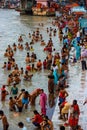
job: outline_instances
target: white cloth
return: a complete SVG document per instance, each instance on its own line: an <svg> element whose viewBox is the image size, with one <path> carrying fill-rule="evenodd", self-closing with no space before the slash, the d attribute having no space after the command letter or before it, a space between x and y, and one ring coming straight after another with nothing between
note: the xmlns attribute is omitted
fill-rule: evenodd
<svg viewBox="0 0 87 130"><path fill-rule="evenodd" d="M80 32L78 30L77 35L77 37L80 37Z"/></svg>
<svg viewBox="0 0 87 130"><path fill-rule="evenodd" d="M25 126L21 129L23 130L27 130L27 128Z"/></svg>
<svg viewBox="0 0 87 130"><path fill-rule="evenodd" d="M57 66L51 68L55 71L56 70L58 70L58 66L56 65Z"/></svg>

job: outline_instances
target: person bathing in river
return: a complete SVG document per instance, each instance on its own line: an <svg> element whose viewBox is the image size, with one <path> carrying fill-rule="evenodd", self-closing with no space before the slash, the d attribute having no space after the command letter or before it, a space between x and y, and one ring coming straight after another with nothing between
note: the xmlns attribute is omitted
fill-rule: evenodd
<svg viewBox="0 0 87 130"><path fill-rule="evenodd" d="M29 63L26 67L26 69L29 73L31 70L32 69L30 64Z"/></svg>
<svg viewBox="0 0 87 130"><path fill-rule="evenodd" d="M0 120L2 120L3 130L8 130L9 126L9 124L7 118L2 110L0 110Z"/></svg>
<svg viewBox="0 0 87 130"><path fill-rule="evenodd" d="M7 63L5 61L2 67L2 69L6 69Z"/></svg>
<svg viewBox="0 0 87 130"><path fill-rule="evenodd" d="M5 101L6 100L6 96L9 94L7 90L6 90L4 85L3 84L3 89L1 89L1 101Z"/></svg>
<svg viewBox="0 0 87 130"><path fill-rule="evenodd" d="M37 69L39 72L42 68L42 63L40 59L39 59L37 63Z"/></svg>
<svg viewBox="0 0 87 130"><path fill-rule="evenodd" d="M26 69L24 76L24 80L29 81L31 81L33 74L31 74L29 75L27 70Z"/></svg>
<svg viewBox="0 0 87 130"><path fill-rule="evenodd" d="M9 99L9 110L12 111L16 111L15 102L15 101L11 96Z"/></svg>
<svg viewBox="0 0 87 130"><path fill-rule="evenodd" d="M23 106L23 104L21 99L17 99L19 98L16 96L14 97L15 103L16 107L17 105L18 112L22 112Z"/></svg>
<svg viewBox="0 0 87 130"><path fill-rule="evenodd" d="M26 110L28 107L28 106L30 98L30 93L29 95L28 91L26 91L23 93L22 102L23 106Z"/></svg>
<svg viewBox="0 0 87 130"><path fill-rule="evenodd" d="M34 126L35 125L36 127L40 127L41 122L42 124L43 118L42 117L37 110L34 110L33 113L34 113L34 117L31 119Z"/></svg>
<svg viewBox="0 0 87 130"><path fill-rule="evenodd" d="M14 42L13 44L12 47L13 45L13 50L16 51L17 50L17 46Z"/></svg>
<svg viewBox="0 0 87 130"><path fill-rule="evenodd" d="M23 39L21 35L20 36L18 39L18 42L23 42Z"/></svg>
<svg viewBox="0 0 87 130"><path fill-rule="evenodd" d="M25 50L29 51L30 49L29 43L27 41L25 44Z"/></svg>
<svg viewBox="0 0 87 130"><path fill-rule="evenodd" d="M26 64L27 63L30 63L31 61L31 57L28 51L25 59Z"/></svg>
<svg viewBox="0 0 87 130"><path fill-rule="evenodd" d="M13 79L12 74L9 74L7 80L7 85L9 86L13 83Z"/></svg>
<svg viewBox="0 0 87 130"><path fill-rule="evenodd" d="M15 83L12 88L11 86L11 89L10 94L15 95L19 94L18 93L18 89Z"/></svg>

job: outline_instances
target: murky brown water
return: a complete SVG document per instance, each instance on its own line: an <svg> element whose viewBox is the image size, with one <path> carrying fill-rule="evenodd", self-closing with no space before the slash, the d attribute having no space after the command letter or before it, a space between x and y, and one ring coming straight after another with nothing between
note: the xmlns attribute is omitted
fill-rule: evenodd
<svg viewBox="0 0 87 130"><path fill-rule="evenodd" d="M8 61L7 60L3 55L5 51L6 47L7 49L8 44L12 45L14 42L17 43L18 43L18 38L21 34L22 35L24 40L23 44L25 44L27 42L32 41L28 38L28 34L29 32L32 33L38 26L40 29L40 31L43 36L43 40L44 38L45 42L48 42L49 38L49 35L47 35L46 30L46 28L51 26L52 18L50 17L44 17L26 16L19 16L21 15L17 12L13 10L2 10L1 8L0 13L0 86L3 84L7 84L7 77L10 72L6 71L5 71L1 68L3 65L4 61ZM41 72L34 73L34 75L32 79L32 82L27 82L22 80L20 84L18 85L19 89L24 88L30 92L31 92L36 88L41 87L39 88L44 88L44 90L47 94L47 85L48 77L47 79L48 72L41 71ZM18 129L17 126L18 121L23 121L27 125L30 130L32 126L32 124L31 123L27 123L26 121L26 117L31 117L32 115L32 110L35 109L35 108L31 108L31 106L29 106L29 108L26 112L24 109L24 111L20 116L14 117L13 113L8 111L8 102L7 100L5 104L0 103L0 108L4 110L8 117L10 124L11 124L9 130L13 130L11 129L13 128L17 130ZM25 63L25 59L27 51L26 50L20 51L18 49L14 56L16 59L17 65L18 63L19 68L21 67L25 68L26 64ZM33 46L34 47L34 51L37 55L37 59L42 59L42 61L45 59L46 55L47 54L43 52L43 48L44 47L40 46L40 41ZM56 50L60 50L60 47L58 43L58 34L57 37L53 38L54 47L58 49ZM40 110L39 105L39 98L38 96L36 104L36 109ZM44 23L44 27L39 27L38 23ZM9 97L8 95L7 99L8 101L8 97ZM9 88L8 88L9 90L11 89Z"/></svg>

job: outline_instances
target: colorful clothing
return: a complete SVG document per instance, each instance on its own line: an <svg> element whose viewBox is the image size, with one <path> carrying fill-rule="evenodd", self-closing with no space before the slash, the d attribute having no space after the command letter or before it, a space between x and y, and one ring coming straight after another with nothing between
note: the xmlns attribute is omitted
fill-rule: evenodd
<svg viewBox="0 0 87 130"><path fill-rule="evenodd" d="M45 115L46 115L46 107L47 99L47 95L45 93L41 93L40 96L40 101L41 113Z"/></svg>

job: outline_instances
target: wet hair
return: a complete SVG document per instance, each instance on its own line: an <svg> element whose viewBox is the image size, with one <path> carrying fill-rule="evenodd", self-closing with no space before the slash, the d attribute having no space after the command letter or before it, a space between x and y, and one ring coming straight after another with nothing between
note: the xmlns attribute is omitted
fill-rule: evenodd
<svg viewBox="0 0 87 130"><path fill-rule="evenodd" d="M21 70L23 70L23 67L21 67Z"/></svg>
<svg viewBox="0 0 87 130"><path fill-rule="evenodd" d="M3 63L6 64L6 62Z"/></svg>
<svg viewBox="0 0 87 130"><path fill-rule="evenodd" d="M43 114L43 118L46 118L44 119L49 120L48 116L44 115Z"/></svg>
<svg viewBox="0 0 87 130"><path fill-rule="evenodd" d="M73 100L73 103L76 104L77 104L77 100Z"/></svg>
<svg viewBox="0 0 87 130"><path fill-rule="evenodd" d="M34 68L34 64L32 64L32 68Z"/></svg>
<svg viewBox="0 0 87 130"><path fill-rule="evenodd" d="M33 114L39 114L37 110L32 111L35 113Z"/></svg>
<svg viewBox="0 0 87 130"><path fill-rule="evenodd" d="M29 94L28 91L25 91L25 94Z"/></svg>
<svg viewBox="0 0 87 130"><path fill-rule="evenodd" d="M53 63L53 67L55 67L57 65Z"/></svg>
<svg viewBox="0 0 87 130"><path fill-rule="evenodd" d="M28 74L28 71L26 69L25 74Z"/></svg>
<svg viewBox="0 0 87 130"><path fill-rule="evenodd" d="M76 130L80 130L78 129L81 128L80 124L79 126L78 124L76 127Z"/></svg>
<svg viewBox="0 0 87 130"><path fill-rule="evenodd" d="M1 87L5 88L7 86L4 85Z"/></svg>
<svg viewBox="0 0 87 130"><path fill-rule="evenodd" d="M16 87L16 84L14 82L13 87ZM15 74L15 76L16 76L16 75Z"/></svg>
<svg viewBox="0 0 87 130"><path fill-rule="evenodd" d="M43 91L45 90L41 89L42 92L45 92Z"/></svg>
<svg viewBox="0 0 87 130"><path fill-rule="evenodd" d="M54 75L48 75L48 78L53 79L54 79Z"/></svg>
<svg viewBox="0 0 87 130"><path fill-rule="evenodd" d="M21 92L24 92L25 90L26 89L21 89Z"/></svg>
<svg viewBox="0 0 87 130"><path fill-rule="evenodd" d="M14 96L14 99L17 99L17 96Z"/></svg>
<svg viewBox="0 0 87 130"><path fill-rule="evenodd" d="M9 100L12 100L12 97L9 97Z"/></svg>
<svg viewBox="0 0 87 130"><path fill-rule="evenodd" d="M11 74L9 74L8 77L11 77Z"/></svg>
<svg viewBox="0 0 87 130"><path fill-rule="evenodd" d="M39 61L40 62L41 62L40 58Z"/></svg>
<svg viewBox="0 0 87 130"><path fill-rule="evenodd" d="M4 113L1 109L0 111L0 115L4 115Z"/></svg>
<svg viewBox="0 0 87 130"><path fill-rule="evenodd" d="M18 126L23 128L24 124L23 122L19 122L18 125Z"/></svg>

